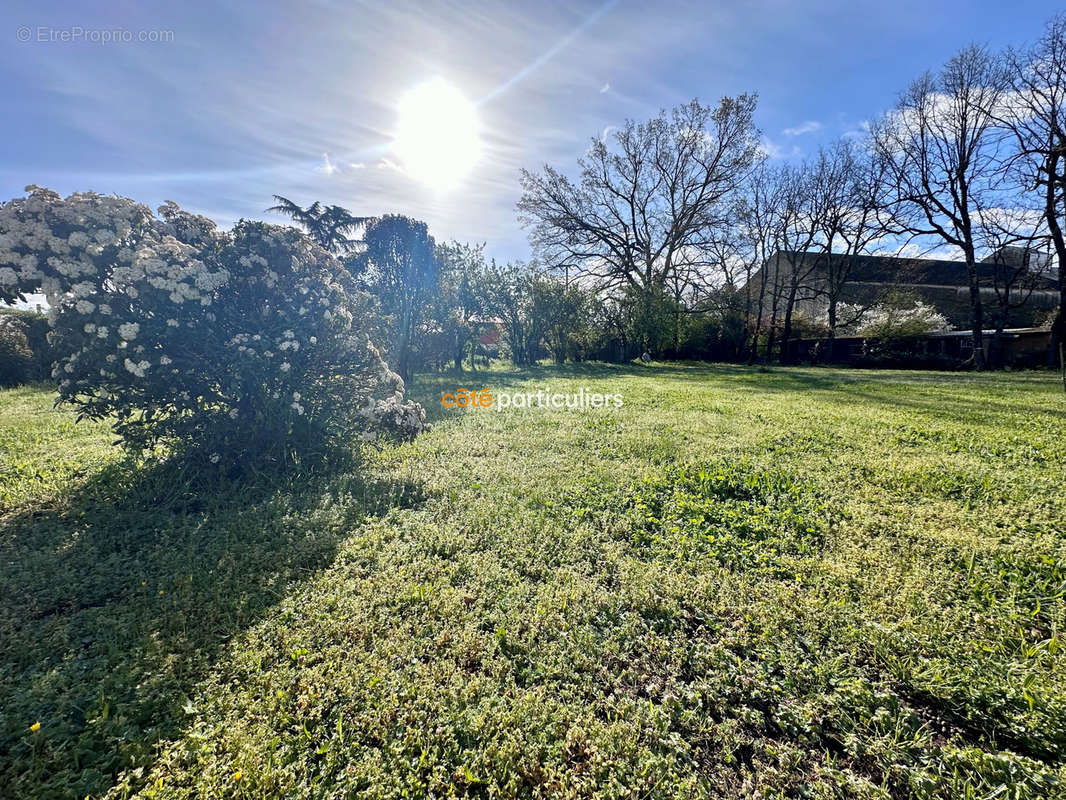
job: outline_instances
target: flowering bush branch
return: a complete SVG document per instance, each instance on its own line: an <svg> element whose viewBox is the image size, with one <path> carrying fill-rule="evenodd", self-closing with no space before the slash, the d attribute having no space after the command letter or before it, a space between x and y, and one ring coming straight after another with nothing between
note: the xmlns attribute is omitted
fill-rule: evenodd
<svg viewBox="0 0 1066 800"><path fill-rule="evenodd" d="M0 205L0 299L9 300L35 290L46 294L58 360L53 374L59 381L59 401L74 404L85 418L115 417L115 429L126 446L141 450L162 443L200 447L214 461L261 457L282 458L358 439L411 438L424 428L424 412L418 404L405 400L403 383L386 365L368 337L375 323L370 297L354 290L343 269L332 256L295 229L242 220L228 233L168 202L158 215L128 199L81 192L64 199L54 192L31 185L28 196Z"/></svg>

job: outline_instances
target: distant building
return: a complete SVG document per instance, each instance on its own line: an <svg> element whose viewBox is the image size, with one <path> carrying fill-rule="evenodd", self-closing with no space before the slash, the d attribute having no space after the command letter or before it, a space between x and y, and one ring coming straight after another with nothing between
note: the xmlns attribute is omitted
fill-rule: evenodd
<svg viewBox="0 0 1066 800"><path fill-rule="evenodd" d="M805 277L797 296L795 311L810 319L824 319L828 308L827 288L840 282L833 277L848 272L838 302L856 305L872 305L890 293L906 293L934 307L947 318L952 329L964 329L970 325L971 305L965 263L953 260L870 255L850 256L812 252L778 251L756 272L751 281L753 288L760 286L765 271L768 286L762 309L765 317L771 315L773 302L769 290L777 274L787 286L789 276L794 270ZM992 254L977 265L986 325L991 325L1000 305L996 287L1003 292L1009 279L1015 280L1010 289L1011 305L1005 327L1014 328L1037 326L1058 303L1057 274L1046 255L1010 246ZM784 298L778 300L779 316L784 310Z"/></svg>
<svg viewBox="0 0 1066 800"><path fill-rule="evenodd" d="M43 294L28 294L23 302L18 300L11 303L0 303L0 308L9 308L18 310L33 311L40 314L48 311L49 306Z"/></svg>

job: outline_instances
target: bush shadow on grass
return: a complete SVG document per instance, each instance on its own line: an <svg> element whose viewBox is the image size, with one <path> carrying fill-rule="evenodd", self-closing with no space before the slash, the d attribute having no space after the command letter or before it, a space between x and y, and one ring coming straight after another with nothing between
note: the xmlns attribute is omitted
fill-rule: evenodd
<svg viewBox="0 0 1066 800"><path fill-rule="evenodd" d="M366 479L357 468L340 474L256 475L237 481L221 476L193 478L190 470L177 462L139 468L124 461L102 470L55 507L22 512L0 524L0 797L95 797L112 787L121 771L146 765L159 743L180 732L187 698L232 639L285 597L292 585L331 564L345 535L372 515L421 502L421 489L412 482Z"/></svg>

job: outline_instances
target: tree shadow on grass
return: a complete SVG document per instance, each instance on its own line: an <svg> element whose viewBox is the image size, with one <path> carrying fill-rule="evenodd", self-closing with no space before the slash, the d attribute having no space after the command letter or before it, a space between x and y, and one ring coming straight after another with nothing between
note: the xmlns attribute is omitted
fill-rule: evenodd
<svg viewBox="0 0 1066 800"><path fill-rule="evenodd" d="M101 471L55 507L27 511L0 522L0 797L95 797L112 787L120 771L148 764L159 743L181 731L187 694L208 673L229 639L239 634L288 594L291 585L330 565L346 535L372 515L421 502L421 489L411 482L364 478L360 471L289 477L260 475L240 480L194 478L178 463L138 468L124 461Z"/></svg>
<svg viewBox="0 0 1066 800"><path fill-rule="evenodd" d="M595 381L631 377L659 378L664 377L706 381L708 377L719 373L721 365L698 362L680 362L645 364L640 362L611 363L605 362L568 362L564 364L540 364L524 367L496 367L474 371L449 369L441 372L419 373L407 387L412 396L426 407L428 415L432 415L434 409L441 406L441 392L454 392L461 387L477 392L486 387L491 393L506 387L533 382L549 382L554 379ZM444 413L437 418L450 416Z"/></svg>
<svg viewBox="0 0 1066 800"><path fill-rule="evenodd" d="M763 376L753 370L743 371L724 370L734 382L759 392L772 393L814 392L841 402L865 401L882 406L907 409L920 414L956 423L1001 426L1005 415L1039 414L1062 420L1066 419L1066 401L1054 406L1061 399L1054 374L1049 373L1046 387L1053 390L1047 397L1049 405L1034 404L1026 392L1019 392L1017 400L1003 401L995 399L982 389L1018 387L1018 376L999 373L957 373L821 368L779 368ZM1026 377L1023 386L1045 389L1043 382Z"/></svg>
<svg viewBox="0 0 1066 800"><path fill-rule="evenodd" d="M667 362L652 364L606 365L618 375L637 374L701 383L714 378L755 393L768 394L819 393L827 399L844 402L865 401L880 405L899 407L952 422L997 425L1003 420L988 419L997 415L1042 414L1066 420L1066 401L1061 402L1057 374L1050 371L1025 373L967 372L849 368L830 366L753 366L730 364ZM1008 387L1018 393L1018 400L999 401L981 390ZM1035 404L1024 389L1049 389L1047 405Z"/></svg>
<svg viewBox="0 0 1066 800"><path fill-rule="evenodd" d="M704 385L713 380L716 389L726 385L739 390L764 395L817 394L833 402L853 403L857 401L908 410L916 414L955 423L992 426L1003 425L1003 417L1019 414L1040 414L1066 421L1066 401L1058 407L1058 374L1046 372L1046 387L1053 390L1044 406L1026 391L1018 393L1018 400L1003 401L995 399L981 389L1000 387L1044 389L1045 373L987 373L845 368L830 366L773 366L699 362L656 362L648 364L633 361L619 364L600 362L572 363L486 371L419 375L419 399L426 407L430 422L462 414L441 408L439 392L456 390L460 385L474 390L486 386L495 391L498 387L542 382L548 385L554 379L594 381L633 377Z"/></svg>

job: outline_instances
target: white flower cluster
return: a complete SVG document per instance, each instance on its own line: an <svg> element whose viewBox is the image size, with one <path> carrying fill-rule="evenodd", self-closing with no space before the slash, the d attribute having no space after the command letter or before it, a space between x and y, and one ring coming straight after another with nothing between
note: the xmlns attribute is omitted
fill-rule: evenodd
<svg viewBox="0 0 1066 800"><path fill-rule="evenodd" d="M85 299L87 286L92 287L99 276L100 262L107 259L106 250L130 236L131 231L153 218L146 207L124 198L99 196L93 193L74 194L64 201L54 192L31 185L28 197L10 201L0 208L0 292L17 293L29 285L45 293L50 305L56 305L66 298Z"/></svg>
<svg viewBox="0 0 1066 800"><path fill-rule="evenodd" d="M230 232L219 232L209 220L185 213L170 203L160 209L161 219L131 200L86 193L63 198L49 190L29 186L29 196L0 205L0 301L38 290L47 294L59 361L56 373L61 399L74 403L91 418L114 417L117 431L129 442L146 447L163 438L217 436L216 455L257 447L272 436L291 437L293 430L355 433L375 439L380 431L412 437L425 427L422 407L403 399L402 384L365 338L369 320L355 319L352 308L363 308L335 278L339 264L297 231L242 221Z"/></svg>
<svg viewBox="0 0 1066 800"><path fill-rule="evenodd" d="M384 399L369 400L358 412L371 429L383 429L402 436L415 435L425 427L425 411L420 405L403 400L403 393L399 391Z"/></svg>
<svg viewBox="0 0 1066 800"><path fill-rule="evenodd" d="M145 377L147 369L151 366L150 362L146 360L142 360L139 362L134 362L129 358L125 358L124 365L126 370L137 377L141 378Z"/></svg>

